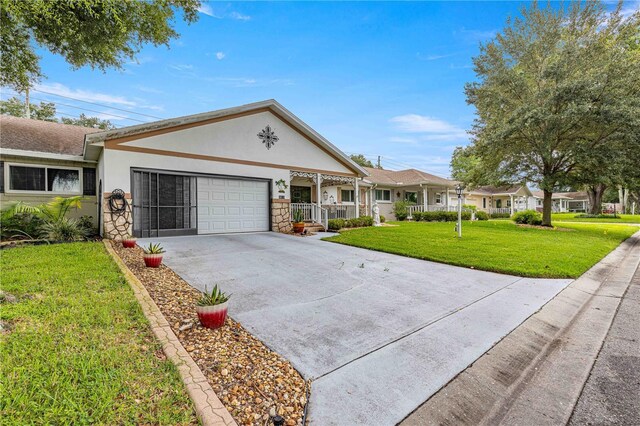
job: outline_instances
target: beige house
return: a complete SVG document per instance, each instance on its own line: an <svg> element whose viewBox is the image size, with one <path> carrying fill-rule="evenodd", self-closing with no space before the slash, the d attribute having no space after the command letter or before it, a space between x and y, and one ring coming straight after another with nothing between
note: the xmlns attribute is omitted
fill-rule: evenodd
<svg viewBox="0 0 640 426"><path fill-rule="evenodd" d="M553 193L552 198L552 212L588 212L590 204L587 193L583 191L579 191L575 192L563 192ZM535 191L532 193L533 197L533 208L542 212L544 195L543 191Z"/></svg>
<svg viewBox="0 0 640 426"><path fill-rule="evenodd" d="M455 186L458 182L440 177L415 169L395 171L372 168L364 168L370 175L362 180L366 190L365 199L367 211L369 215L374 202L379 206L380 214L391 220L395 219L392 210L394 201L407 201L416 204L408 208L410 216L413 211L428 211L455 210L457 205L457 197L455 191Z"/></svg>
<svg viewBox="0 0 640 426"><path fill-rule="evenodd" d="M501 187L487 186L481 187L471 190L465 192L465 204L475 206L477 210L485 211L490 214L495 213L513 214L513 213L530 208L530 198L533 195L526 185L516 185L514 186L505 186Z"/></svg>

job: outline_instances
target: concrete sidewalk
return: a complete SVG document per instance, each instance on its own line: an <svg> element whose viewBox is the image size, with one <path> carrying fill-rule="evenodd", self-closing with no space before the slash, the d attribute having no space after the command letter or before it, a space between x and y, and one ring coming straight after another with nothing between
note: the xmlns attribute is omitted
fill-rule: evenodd
<svg viewBox="0 0 640 426"><path fill-rule="evenodd" d="M623 299L597 359L581 394L570 421L570 425L602 425L607 424L630 425L640 425L640 267L636 272L632 282Z"/></svg>
<svg viewBox="0 0 640 426"><path fill-rule="evenodd" d="M568 422L616 314L620 302L640 264L640 233L639 231L563 291L439 391L403 421L403 425L461 424L466 425L560 425Z"/></svg>

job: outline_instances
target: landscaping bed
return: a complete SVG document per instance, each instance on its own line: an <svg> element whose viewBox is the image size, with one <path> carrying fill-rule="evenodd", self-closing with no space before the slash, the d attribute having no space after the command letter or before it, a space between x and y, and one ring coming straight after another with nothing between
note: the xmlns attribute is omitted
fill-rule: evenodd
<svg viewBox="0 0 640 426"><path fill-rule="evenodd" d="M145 268L142 258L142 250L138 247L131 249L122 248L122 244L113 242L112 246L123 261L143 284L171 326L175 334L205 375L215 392L237 422L246 425L264 425L271 422L270 416L278 414L285 418L285 425L302 425L307 398L307 384L289 362L268 348L228 316L224 327L214 330L202 327L199 323L195 309L200 294L169 268L163 265L159 268ZM230 310L233 311L233 296L230 301Z"/></svg>

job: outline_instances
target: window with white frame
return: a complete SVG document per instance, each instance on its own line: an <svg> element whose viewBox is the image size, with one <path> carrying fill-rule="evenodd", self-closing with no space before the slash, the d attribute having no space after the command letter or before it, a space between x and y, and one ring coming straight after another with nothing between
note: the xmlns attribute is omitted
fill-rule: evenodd
<svg viewBox="0 0 640 426"><path fill-rule="evenodd" d="M483 208L487 208L487 199L483 197L482 200L482 202Z"/></svg>
<svg viewBox="0 0 640 426"><path fill-rule="evenodd" d="M442 198L443 200L442 193L438 192L436 193L435 194L435 203L438 204L442 204Z"/></svg>
<svg viewBox="0 0 640 426"><path fill-rule="evenodd" d="M378 201L391 201L391 195L390 190L382 189L376 189L375 192L375 200Z"/></svg>
<svg viewBox="0 0 640 426"><path fill-rule="evenodd" d="M341 190L341 201L344 202L354 202L354 191L352 190Z"/></svg>
<svg viewBox="0 0 640 426"><path fill-rule="evenodd" d="M82 194L81 173L82 169L78 168L41 166L18 164L9 164L7 173L8 181L8 190L18 192L46 192L64 194Z"/></svg>

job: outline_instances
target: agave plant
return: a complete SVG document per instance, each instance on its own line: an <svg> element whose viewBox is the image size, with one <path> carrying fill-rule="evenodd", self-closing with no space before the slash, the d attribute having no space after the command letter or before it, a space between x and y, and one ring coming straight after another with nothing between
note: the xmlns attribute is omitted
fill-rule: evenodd
<svg viewBox="0 0 640 426"><path fill-rule="evenodd" d="M152 244L154 243L150 243L149 246L143 248L145 254L160 254L165 253L165 251L162 246L158 243Z"/></svg>
<svg viewBox="0 0 640 426"><path fill-rule="evenodd" d="M293 213L293 222L295 223L299 223L304 222L304 215L301 209L296 209Z"/></svg>
<svg viewBox="0 0 640 426"><path fill-rule="evenodd" d="M213 306L221 304L227 302L231 296L230 294L228 295L219 289L218 285L215 285L209 294L206 287L201 297L197 303L198 306Z"/></svg>

